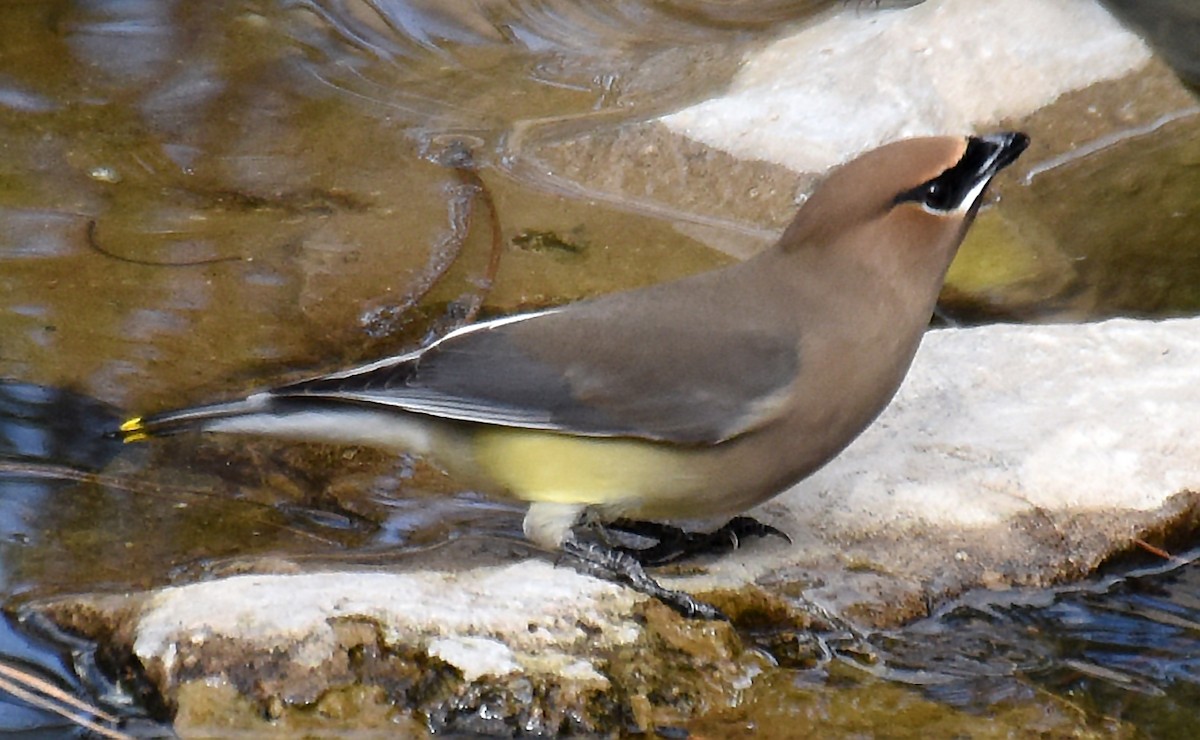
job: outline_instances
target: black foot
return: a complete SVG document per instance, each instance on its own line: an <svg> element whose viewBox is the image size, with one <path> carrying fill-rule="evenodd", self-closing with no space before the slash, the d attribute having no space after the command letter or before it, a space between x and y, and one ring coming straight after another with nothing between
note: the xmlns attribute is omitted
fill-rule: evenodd
<svg viewBox="0 0 1200 740"><path fill-rule="evenodd" d="M572 556L591 574L602 578L627 584L635 590L659 600L685 617L728 621L727 617L718 609L683 592L664 588L645 572L637 559L628 553L597 542L581 541L573 536L563 543L563 551Z"/></svg>
<svg viewBox="0 0 1200 740"><path fill-rule="evenodd" d="M737 549L745 538L756 537L779 536L790 544L791 540L786 533L772 526L764 524L750 517L738 516L730 520L723 526L711 532L688 532L676 527L659 523L628 520L618 520L609 524L610 528L631 534L658 540L657 544L644 548L623 547L618 549L634 558L643 565L652 566L668 564L689 556L703 554L721 554Z"/></svg>

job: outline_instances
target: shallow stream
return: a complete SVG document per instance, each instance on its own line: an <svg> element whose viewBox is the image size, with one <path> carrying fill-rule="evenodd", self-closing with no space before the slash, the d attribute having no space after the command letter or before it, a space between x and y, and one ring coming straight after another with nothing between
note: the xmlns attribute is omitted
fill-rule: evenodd
<svg viewBox="0 0 1200 740"><path fill-rule="evenodd" d="M0 8L0 379L0 600L9 606L50 594L144 588L220 571L229 556L375 557L470 535L519 536L521 510L465 491L422 462L366 451L237 440L177 440L123 449L101 434L123 415L219 397L406 348L474 316L511 312L662 280L725 264L732 258L692 235L703 215L614 199L561 178L542 159L542 151L594 131L611 133L701 99L729 84L741 55L831 4L827 2L488 0L466 3L334 0L185 3L179 0L23 0ZM932 726L974 737L1035 732L1049 714L1078 712L1097 732L1185 738L1200 719L1200 566L1182 565L1141 575L1100 579L1068 591L1020 594L1003 603L967 600L918 625L869 639L873 658L838 653L839 637L828 636L832 660L795 668L792 681L755 687L736 712L690 728L700 734L753 727L772 736L877 732L916 737ZM1046 308L1075 317L1196 310L1200 252L1171 254L1170 273L1140 305L1125 285L1079 288L1087 303ZM0 631L0 654L92 699L103 684L80 645L51 644L11 624ZM0 730L58 733L63 725L0 691ZM1194 135L1194 126L1162 144L1173 157ZM769 234L773 225L729 223L730 233Z"/></svg>

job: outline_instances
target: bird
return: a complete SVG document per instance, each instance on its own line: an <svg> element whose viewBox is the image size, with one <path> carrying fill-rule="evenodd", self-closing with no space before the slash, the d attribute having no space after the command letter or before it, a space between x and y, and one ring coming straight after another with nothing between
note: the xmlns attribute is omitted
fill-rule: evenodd
<svg viewBox="0 0 1200 740"><path fill-rule="evenodd" d="M573 556L586 571L623 582L690 617L720 619L721 610L683 591L664 588L644 568L751 536L786 535L743 514L803 480L846 448L888 405L906 374L932 316L946 273L994 175L1017 159L1030 143L1027 134L1015 132L901 139L862 154L832 170L806 199L775 243L745 261L681 279L462 326L410 352L250 394L243 398L128 419L117 432L127 442L192 430L371 446L427 456L469 486L529 503L522 532L534 545ZM670 522L721 519L730 521L714 532L686 532ZM640 549L620 543L621 532L650 537L658 544Z"/></svg>

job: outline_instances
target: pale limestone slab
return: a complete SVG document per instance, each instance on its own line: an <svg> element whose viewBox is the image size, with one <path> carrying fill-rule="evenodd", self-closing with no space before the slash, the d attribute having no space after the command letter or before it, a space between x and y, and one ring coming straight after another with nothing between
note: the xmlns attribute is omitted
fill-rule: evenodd
<svg viewBox="0 0 1200 740"><path fill-rule="evenodd" d="M772 161L800 172L821 172L883 142L905 137L973 131L1007 118L1024 116L1053 102L1064 93L1128 74L1150 62L1151 51L1137 36L1125 30L1096 0L990 0L986 2L931 0L910 8L867 12L854 3L748 57L727 93L661 119L672 131L743 159Z"/></svg>
<svg viewBox="0 0 1200 740"><path fill-rule="evenodd" d="M918 519L941 525L973 526L997 523L1013 511L1033 507L1082 510L1120 508L1152 511L1181 490L1200 490L1200 433L1195 432L1200 413L1200 318L1154 321L1119 319L1084 325L1030 326L996 325L961 331L930 331L894 404L844 454L786 496L800 508L820 507L820 514L856 528L866 512L898 519Z"/></svg>
<svg viewBox="0 0 1200 740"><path fill-rule="evenodd" d="M519 671L526 673L565 672L574 679L603 680L591 665L579 665L578 644L624 644L637 637L638 631L626 618L639 596L616 586L543 561L531 561L452 572L431 570L406 573L373 572L319 572L304 574L251 574L162 589L149 595L139 611L133 650L145 665L156 663L164 674L173 674L189 653L214 640L233 640L252 650L287 651L291 662L317 667L337 651L334 623L338 620L367 621L381 626L388 642L421 649L455 667L470 680L483 676L503 676Z"/></svg>

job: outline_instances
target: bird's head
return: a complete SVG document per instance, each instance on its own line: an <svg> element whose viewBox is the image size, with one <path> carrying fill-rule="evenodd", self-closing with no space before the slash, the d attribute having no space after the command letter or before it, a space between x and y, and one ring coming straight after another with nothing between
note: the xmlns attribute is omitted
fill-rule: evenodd
<svg viewBox="0 0 1200 740"><path fill-rule="evenodd" d="M890 262L894 259L948 265L979 205L985 188L995 174L1013 162L1029 144L1028 136L1014 131L983 136L915 138L894 142L865 153L832 171L811 195L779 241L784 252L811 248L858 252L863 259Z"/></svg>

